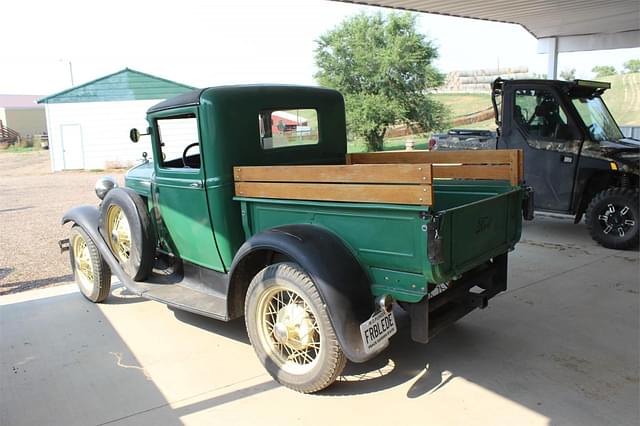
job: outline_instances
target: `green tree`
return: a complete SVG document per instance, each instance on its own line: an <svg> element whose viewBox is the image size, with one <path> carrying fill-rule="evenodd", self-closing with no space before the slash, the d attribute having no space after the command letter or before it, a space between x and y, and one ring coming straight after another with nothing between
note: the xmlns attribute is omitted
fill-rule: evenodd
<svg viewBox="0 0 640 426"><path fill-rule="evenodd" d="M574 68L569 70L567 69L563 70L560 74L560 77L564 80L568 81L573 80L575 80L576 76L576 69Z"/></svg>
<svg viewBox="0 0 640 426"><path fill-rule="evenodd" d="M591 71L595 74L595 78L599 78L614 75L616 74L616 70L613 66L603 65L597 65L599 66L594 66Z"/></svg>
<svg viewBox="0 0 640 426"><path fill-rule="evenodd" d="M640 72L640 59L633 59L626 61L623 65L625 69L628 73L636 73Z"/></svg>
<svg viewBox="0 0 640 426"><path fill-rule="evenodd" d="M418 131L425 132L443 127L447 117L447 109L428 95L428 90L441 85L445 78L431 63L437 56L437 50L431 41L417 31L415 16L409 13L385 15L378 13L374 15L359 14L348 18L335 28L325 33L316 41L315 60L319 70L315 76L319 84L339 90L345 97L348 127L351 134L366 138L369 150L382 150L385 133L390 126L403 121Z"/></svg>

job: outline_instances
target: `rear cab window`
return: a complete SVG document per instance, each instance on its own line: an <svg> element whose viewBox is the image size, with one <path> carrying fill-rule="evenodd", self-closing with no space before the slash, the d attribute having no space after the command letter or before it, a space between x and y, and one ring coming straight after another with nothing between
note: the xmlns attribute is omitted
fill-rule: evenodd
<svg viewBox="0 0 640 426"><path fill-rule="evenodd" d="M304 145L314 145L319 143L320 138L318 124L318 117L317 110L313 109L292 109L274 110L264 110L259 112L257 123L259 130L260 140L260 144L263 150L279 149Z"/></svg>

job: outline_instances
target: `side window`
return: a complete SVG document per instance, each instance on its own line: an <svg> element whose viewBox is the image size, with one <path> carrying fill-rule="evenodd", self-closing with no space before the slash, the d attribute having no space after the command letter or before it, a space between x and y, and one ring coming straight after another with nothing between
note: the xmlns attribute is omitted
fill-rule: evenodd
<svg viewBox="0 0 640 426"><path fill-rule="evenodd" d="M194 114L187 114L178 116L162 118L157 119L156 123L158 128L161 156L161 167L168 168L200 168L201 161L200 155L198 129L197 120Z"/></svg>
<svg viewBox="0 0 640 426"><path fill-rule="evenodd" d="M319 136L317 112L315 109L294 109L292 110L273 110L261 111L258 115L258 125L260 137L260 144L263 149L275 149L303 145L311 145L319 143Z"/></svg>
<svg viewBox="0 0 640 426"><path fill-rule="evenodd" d="M574 141L576 137L568 121L567 116L562 107L557 101L555 96L550 92L546 90L518 89L515 93L514 120L517 124L525 133L528 141L534 140L543 140L560 142L565 141Z"/></svg>

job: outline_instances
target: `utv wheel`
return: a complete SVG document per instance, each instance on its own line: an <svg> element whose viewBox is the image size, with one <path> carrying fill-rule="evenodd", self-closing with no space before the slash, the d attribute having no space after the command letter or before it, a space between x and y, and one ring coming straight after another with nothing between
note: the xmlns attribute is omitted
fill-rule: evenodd
<svg viewBox="0 0 640 426"><path fill-rule="evenodd" d="M155 251L153 232L146 206L138 194L128 188L115 188L107 193L100 207L100 230L115 256L129 277L137 281L144 280L149 274L153 266Z"/></svg>
<svg viewBox="0 0 640 426"><path fill-rule="evenodd" d="M346 358L341 349L321 298L314 284L309 277L296 263L279 263L267 267L254 277L249 287L245 301L245 318L248 335L257 355L271 376L283 385L300 392L309 393L318 391L332 384L343 370L346 363Z"/></svg>
<svg viewBox="0 0 640 426"><path fill-rule="evenodd" d="M615 249L628 249L638 247L639 239L639 223L638 194L635 190L623 188L609 188L595 195L589 205L586 214L586 224L593 239L604 247Z"/></svg>
<svg viewBox="0 0 640 426"><path fill-rule="evenodd" d="M74 278L82 294L91 301L96 303L104 301L109 296L111 281L111 271L94 243L84 230L78 226L74 226L71 230L69 241L70 241L70 259Z"/></svg>

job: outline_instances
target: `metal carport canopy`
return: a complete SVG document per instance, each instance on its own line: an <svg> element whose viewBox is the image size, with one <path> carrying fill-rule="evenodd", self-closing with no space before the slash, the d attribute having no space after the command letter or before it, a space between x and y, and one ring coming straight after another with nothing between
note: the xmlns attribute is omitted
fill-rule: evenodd
<svg viewBox="0 0 640 426"><path fill-rule="evenodd" d="M476 19L515 24L519 24L538 39L538 53L549 53L549 75L555 77L557 69L557 53L564 52L611 49L640 47L640 1L634 0L464 0L335 0L361 4Z"/></svg>

